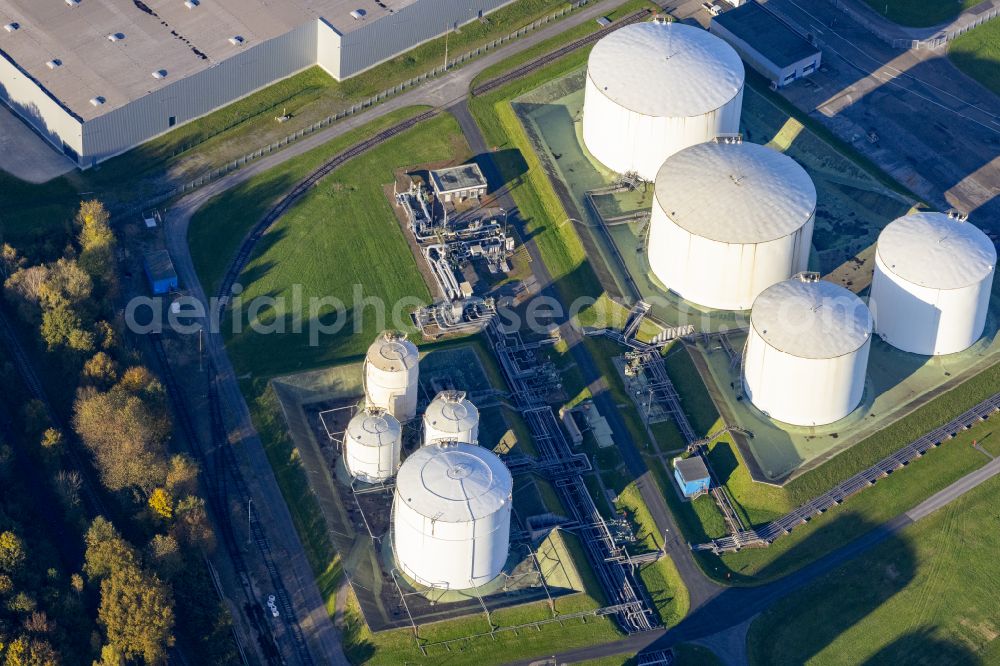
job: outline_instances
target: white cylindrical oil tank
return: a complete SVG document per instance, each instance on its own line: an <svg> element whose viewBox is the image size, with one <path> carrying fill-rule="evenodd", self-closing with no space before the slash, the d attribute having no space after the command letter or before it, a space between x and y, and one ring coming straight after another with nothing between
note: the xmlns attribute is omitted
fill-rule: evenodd
<svg viewBox="0 0 1000 666"><path fill-rule="evenodd" d="M904 351L925 355L942 355L961 351L973 345L982 335L986 321L997 258L996 248L984 232L958 216L934 212L909 214L892 222L882 231L877 241L875 269L868 303L875 320L875 332L891 345Z"/></svg>
<svg viewBox="0 0 1000 666"><path fill-rule="evenodd" d="M461 442L475 445L478 441L479 419L479 412L473 403L466 398L466 394L461 391L441 391L428 406L423 417L423 441L425 446L442 441Z"/></svg>
<svg viewBox="0 0 1000 666"><path fill-rule="evenodd" d="M665 23L655 21L626 26L601 39L592 50L588 60L582 130L584 142L590 153L605 166L618 173L634 171L645 180L652 181L664 160L675 152L721 135L738 133L745 74L743 63L734 49L721 39L702 29L675 22Z"/></svg>
<svg viewBox="0 0 1000 666"><path fill-rule="evenodd" d="M416 417L419 368L419 356L416 346L406 338L406 334L396 331L384 331L369 348L365 360L365 392L367 405L383 408L399 421L403 423Z"/></svg>
<svg viewBox="0 0 1000 666"><path fill-rule="evenodd" d="M405 460L398 473L393 505L393 551L397 565L403 573L419 583L437 588L466 589L487 583L501 573L508 555L512 490L512 477L505 465L492 451L473 445L458 443L422 447Z"/></svg>
<svg viewBox="0 0 1000 666"><path fill-rule="evenodd" d="M763 291L753 303L749 336L744 356L743 383L746 394L754 405L773 419L798 426L816 426L831 423L847 416L862 400L873 325L871 314L863 301L852 292L836 284L819 279L818 274L801 274L791 279L778 283Z"/></svg>
<svg viewBox="0 0 1000 666"><path fill-rule="evenodd" d="M763 290L807 269L813 231L817 197L815 186L806 171L793 159L765 146L735 141L706 142L677 152L665 161L657 174L647 248L651 271L668 288L690 302L709 308L729 310L747 310Z"/></svg>
<svg viewBox="0 0 1000 666"><path fill-rule="evenodd" d="M378 407L368 406L353 417L349 423L345 433L344 446L344 461L349 473L355 478L368 483L377 483L385 481L393 477L399 468L402 443L402 429L398 420L386 411Z"/></svg>

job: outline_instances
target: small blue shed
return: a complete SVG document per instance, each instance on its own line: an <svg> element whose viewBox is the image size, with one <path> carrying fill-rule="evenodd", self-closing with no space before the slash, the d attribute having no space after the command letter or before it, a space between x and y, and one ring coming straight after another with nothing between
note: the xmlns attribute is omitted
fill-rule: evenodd
<svg viewBox="0 0 1000 666"><path fill-rule="evenodd" d="M167 293L178 288L178 278L168 252L164 249L148 253L144 258L144 269L154 294L158 295Z"/></svg>
<svg viewBox="0 0 1000 666"><path fill-rule="evenodd" d="M708 491L711 484L709 472L702 457L697 455L689 458L676 458L673 462L675 479L685 497L692 498Z"/></svg>

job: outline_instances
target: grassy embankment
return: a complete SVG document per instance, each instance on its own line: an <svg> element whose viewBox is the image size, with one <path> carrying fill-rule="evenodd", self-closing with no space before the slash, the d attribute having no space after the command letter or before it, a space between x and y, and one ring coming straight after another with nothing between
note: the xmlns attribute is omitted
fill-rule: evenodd
<svg viewBox="0 0 1000 666"><path fill-rule="evenodd" d="M912 27L926 27L935 26L955 18L964 10L978 4L984 0L864 0L868 5L879 14L900 25Z"/></svg>
<svg viewBox="0 0 1000 666"><path fill-rule="evenodd" d="M751 626L748 642L752 664L796 663L981 664L996 663L1000 657L1000 606L996 593L1000 583L994 557L1000 542L997 529L1000 478L995 477L959 499L892 536L874 549L770 607Z"/></svg>
<svg viewBox="0 0 1000 666"><path fill-rule="evenodd" d="M957 67L996 94L1000 96L1000 18L995 18L950 42L947 55Z"/></svg>

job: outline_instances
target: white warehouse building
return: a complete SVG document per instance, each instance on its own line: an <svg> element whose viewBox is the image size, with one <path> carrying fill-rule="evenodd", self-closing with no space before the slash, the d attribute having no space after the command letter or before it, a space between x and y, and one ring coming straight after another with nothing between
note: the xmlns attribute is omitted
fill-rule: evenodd
<svg viewBox="0 0 1000 666"><path fill-rule="evenodd" d="M863 396L873 325L871 314L862 300L852 292L836 284L822 280L815 274L801 274L792 279L779 283L763 291L753 304L749 336L744 356L743 384L746 395L756 407L773 419L797 426L817 426L832 423L846 416L858 406Z"/></svg>
<svg viewBox="0 0 1000 666"><path fill-rule="evenodd" d="M402 445L402 430L400 422L386 411L375 407L367 407L355 415L349 422L344 439L344 460L346 468L352 477L367 483L376 483L383 482L394 477L400 465Z"/></svg>
<svg viewBox="0 0 1000 666"><path fill-rule="evenodd" d="M587 149L603 165L617 173L636 172L645 180L652 181L666 158L680 150L722 135L738 133L742 102L745 72L743 64L735 50L724 41L702 29L675 22L654 21L626 26L601 39L590 53L586 78L582 134Z"/></svg>
<svg viewBox="0 0 1000 666"><path fill-rule="evenodd" d="M395 561L402 572L420 584L444 589L467 589L485 584L500 575L508 556L513 483L510 472L496 454L482 447L462 443L421 447L405 460L398 474L393 503L393 529L392 544Z"/></svg>
<svg viewBox="0 0 1000 666"><path fill-rule="evenodd" d="M665 160L656 178L647 249L651 271L667 288L696 305L714 309L747 310L763 290L808 268L817 198L815 186L806 172L795 160L767 147L751 143L710 141L682 150Z"/></svg>
<svg viewBox="0 0 1000 666"><path fill-rule="evenodd" d="M384 409L400 422L409 421L416 416L419 381L419 353L413 342L407 339L406 334L396 331L385 331L369 346L364 365L364 374L366 405Z"/></svg>
<svg viewBox="0 0 1000 666"><path fill-rule="evenodd" d="M510 0L197 0L0 0L0 99L81 167L91 166L308 67L317 65L341 81L505 4Z"/></svg>
<svg viewBox="0 0 1000 666"><path fill-rule="evenodd" d="M942 355L966 350L982 336L986 321L997 259L997 249L984 232L962 219L940 212L925 212L907 215L892 222L882 231L877 241L875 269L869 297L869 306L875 319L875 332L888 343L901 350L922 355Z"/></svg>
<svg viewBox="0 0 1000 666"><path fill-rule="evenodd" d="M428 406L423 416L423 436L424 446L443 441L448 441L477 444L479 431L479 412L475 405L468 399L463 391L441 391Z"/></svg>

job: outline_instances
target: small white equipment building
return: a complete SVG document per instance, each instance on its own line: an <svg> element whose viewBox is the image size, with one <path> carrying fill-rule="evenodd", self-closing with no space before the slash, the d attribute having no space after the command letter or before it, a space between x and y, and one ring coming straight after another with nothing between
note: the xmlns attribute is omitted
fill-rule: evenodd
<svg viewBox="0 0 1000 666"><path fill-rule="evenodd" d="M877 240L875 270L869 298L869 306L875 319L875 332L888 343L901 350L924 355L942 355L962 351L973 345L982 336L986 321L997 259L997 249L985 233L958 215L935 212L922 212L901 217L886 226Z"/></svg>
<svg viewBox="0 0 1000 666"><path fill-rule="evenodd" d="M819 426L834 422L846 416L858 406L863 396L873 325L872 316L864 302L852 292L836 284L822 280L815 273L804 273L769 288L760 294L753 305L749 336L744 356L743 384L746 395L756 407L773 419L797 426Z"/></svg>
<svg viewBox="0 0 1000 666"><path fill-rule="evenodd" d="M747 310L763 290L808 268L817 198L815 186L806 171L791 158L765 146L735 140L709 141L680 151L663 162L656 179L647 250L652 273L669 289L692 303L708 308L728 310Z"/></svg>
<svg viewBox="0 0 1000 666"><path fill-rule="evenodd" d="M626 26L601 39L592 50L588 60L582 128L584 143L591 154L607 168L618 173L637 172L643 180L652 181L666 158L683 148L710 140L719 135L739 133L745 71L738 54L725 42L702 29L679 23L654 21Z"/></svg>
<svg viewBox="0 0 1000 666"><path fill-rule="evenodd" d="M468 589L488 583L501 573L508 557L512 500L512 478L508 469L496 454L482 447L460 443L421 447L405 460L398 473L393 503L392 542L396 564L404 574L419 584L443 589Z"/></svg>

